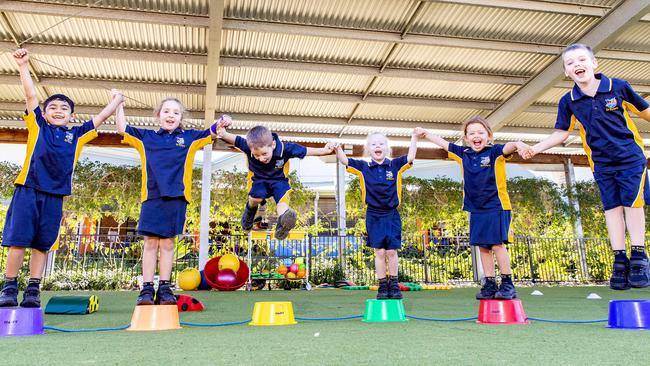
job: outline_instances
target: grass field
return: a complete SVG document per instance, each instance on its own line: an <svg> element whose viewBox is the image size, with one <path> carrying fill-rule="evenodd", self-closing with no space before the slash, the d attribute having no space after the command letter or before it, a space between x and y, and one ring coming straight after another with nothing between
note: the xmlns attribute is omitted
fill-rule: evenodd
<svg viewBox="0 0 650 366"><path fill-rule="evenodd" d="M246 364L289 365L293 366L317 364L331 365L388 364L612 364L616 363L647 364L650 347L650 332L607 329L604 323L588 324L558 324L531 321L529 325L486 325L473 322L436 322L413 320L403 323L365 323L356 319L341 321L299 321L298 325L277 327L256 327L245 325L210 328L184 326L182 330L155 332L136 332L118 331L83 333L64 333L49 331L45 336L0 338L0 363L6 365L94 365L133 365L156 364L167 365ZM188 293L203 301L207 309L200 313L181 313L181 321L204 323L226 322L250 319L255 301L292 301L296 316L311 317L330 317L363 314L364 300L375 295L368 291L317 290L309 292L300 291L216 292L196 292ZM519 292L528 316L552 319L607 319L608 299L650 299L650 290L635 290L616 292L603 287L540 287L545 296L528 295L536 288L520 288ZM425 317L464 317L477 315L478 303L473 297L476 289L465 288L446 291L428 291L405 293L406 314ZM71 329L121 326L129 323L136 296L136 292L99 292L101 311L90 315L45 315L45 325ZM587 300L585 296L594 291L602 296L603 300ZM55 293L44 293L44 304Z"/></svg>

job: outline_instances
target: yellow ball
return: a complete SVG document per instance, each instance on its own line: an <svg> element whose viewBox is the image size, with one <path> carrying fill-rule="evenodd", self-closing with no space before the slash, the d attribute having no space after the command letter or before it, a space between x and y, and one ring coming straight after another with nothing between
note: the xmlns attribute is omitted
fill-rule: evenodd
<svg viewBox="0 0 650 366"><path fill-rule="evenodd" d="M292 272L288 272L286 275L287 278L290 279L294 279L296 278L296 274Z"/></svg>
<svg viewBox="0 0 650 366"><path fill-rule="evenodd" d="M201 282L201 276L199 271L195 268L187 268L180 273L178 277L178 284L181 289L188 291L194 290L198 288Z"/></svg>
<svg viewBox="0 0 650 366"><path fill-rule="evenodd" d="M223 255L219 260L218 264L218 268L219 270L230 269L234 272L237 273L238 270L240 266L239 259L238 257L233 254L228 253L230 254Z"/></svg>

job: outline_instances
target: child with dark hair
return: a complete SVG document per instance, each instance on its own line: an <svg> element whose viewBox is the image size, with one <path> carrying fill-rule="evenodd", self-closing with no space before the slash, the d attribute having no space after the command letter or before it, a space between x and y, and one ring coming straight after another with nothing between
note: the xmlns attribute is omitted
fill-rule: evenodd
<svg viewBox="0 0 650 366"><path fill-rule="evenodd" d="M24 119L28 130L27 153L23 167L15 182L16 187L7 214L3 232L2 245L9 247L5 272L4 285L0 294L0 307L17 306L18 285L17 278L21 269L26 248L31 248L30 267L30 277L20 307L40 307L40 283L48 252L57 241L62 217L63 197L71 194L72 178L76 162L84 145L97 136L96 128L106 120L123 100L122 94L116 90L112 90L112 100L97 116L79 126L67 126L74 117L74 103L64 94L54 94L46 99L42 111L39 106L36 89L29 71L29 52L25 49L18 49L12 54L18 66L26 101L26 109Z"/></svg>

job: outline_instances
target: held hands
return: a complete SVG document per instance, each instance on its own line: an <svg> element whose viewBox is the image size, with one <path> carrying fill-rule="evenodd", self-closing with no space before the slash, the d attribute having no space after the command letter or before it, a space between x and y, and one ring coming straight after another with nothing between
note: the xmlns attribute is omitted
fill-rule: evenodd
<svg viewBox="0 0 650 366"><path fill-rule="evenodd" d="M25 65L28 63L29 59L29 54L26 48L21 48L14 51L13 56L16 63L20 66Z"/></svg>
<svg viewBox="0 0 650 366"><path fill-rule="evenodd" d="M221 115L217 121L211 125L210 130L211 132L219 137L221 137L225 131L225 128L231 127L232 121L233 123L232 119L229 115L223 114L225 115Z"/></svg>
<svg viewBox="0 0 650 366"><path fill-rule="evenodd" d="M533 147L532 147L527 144L520 141L519 140L516 144L517 153L519 154L521 158L526 160L532 158L535 154Z"/></svg>
<svg viewBox="0 0 650 366"><path fill-rule="evenodd" d="M426 138L427 132L426 130L420 127L415 127L412 133L412 135L417 137L420 138Z"/></svg>
<svg viewBox="0 0 650 366"><path fill-rule="evenodd" d="M123 94L120 90L116 89L111 89L111 96L113 100L118 100L118 101L119 104L123 104L125 100L125 98Z"/></svg>
<svg viewBox="0 0 650 366"><path fill-rule="evenodd" d="M332 153L335 152L335 151L339 145L339 143L334 141L330 141L325 144L324 149L328 151L328 153Z"/></svg>

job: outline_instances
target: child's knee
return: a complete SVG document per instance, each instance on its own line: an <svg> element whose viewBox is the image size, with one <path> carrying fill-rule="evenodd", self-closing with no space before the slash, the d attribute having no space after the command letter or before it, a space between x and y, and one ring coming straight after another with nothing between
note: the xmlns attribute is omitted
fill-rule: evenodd
<svg viewBox="0 0 650 366"><path fill-rule="evenodd" d="M390 258L388 259L393 259L397 257L397 251L395 250L386 250L386 257Z"/></svg>
<svg viewBox="0 0 650 366"><path fill-rule="evenodd" d="M248 199L249 205L252 206L256 206L260 204L263 200L262 198L258 198L249 196Z"/></svg>
<svg viewBox="0 0 650 366"><path fill-rule="evenodd" d="M386 255L386 250L384 249L375 249L375 254L377 258L384 259Z"/></svg>

